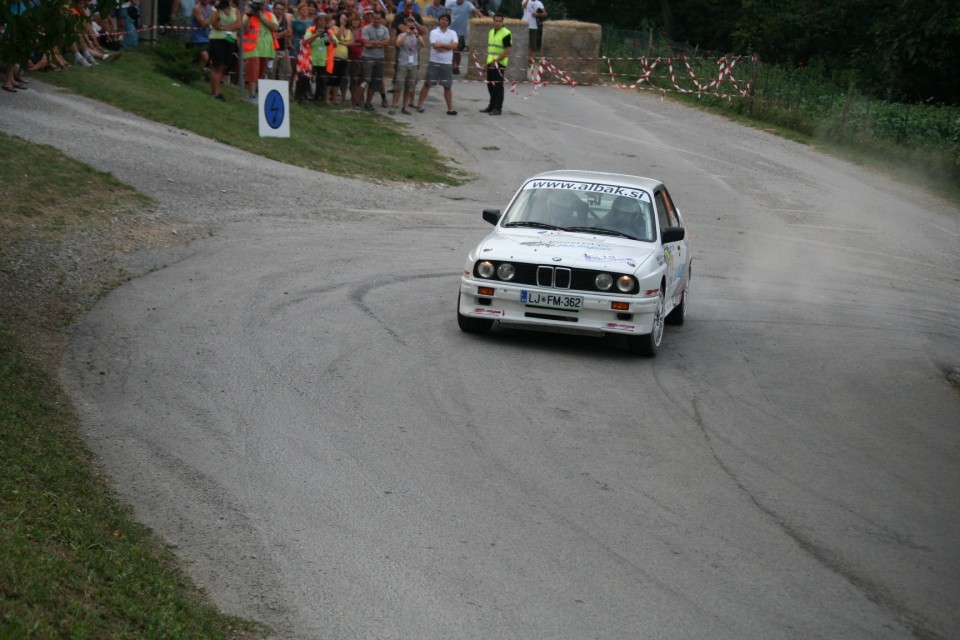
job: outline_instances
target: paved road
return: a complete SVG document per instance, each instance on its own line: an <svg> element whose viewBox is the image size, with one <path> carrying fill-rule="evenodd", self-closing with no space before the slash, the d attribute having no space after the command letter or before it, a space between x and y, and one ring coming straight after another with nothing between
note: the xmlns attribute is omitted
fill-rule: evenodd
<svg viewBox="0 0 960 640"><path fill-rule="evenodd" d="M507 115L494 119L475 112L485 104L482 85L457 85L458 117L446 117L435 95L412 126L477 179L461 187L427 190L343 180L278 165L43 88L3 100L0 129L54 145L140 188L186 219L220 223L218 232L109 295L80 323L62 372L85 416L87 437L140 517L178 547L196 577L226 610L263 619L290 638L948 638L960 636L960 399L945 375L960 364L960 212L941 201L805 147L652 97L596 88L549 87L531 99L509 96ZM696 253L689 323L666 331L664 350L656 360L635 359L616 341L500 331L481 337L460 334L454 316L457 281L466 250L490 228L479 217L482 208L503 205L522 175L562 167L623 171L662 178L685 215Z"/></svg>

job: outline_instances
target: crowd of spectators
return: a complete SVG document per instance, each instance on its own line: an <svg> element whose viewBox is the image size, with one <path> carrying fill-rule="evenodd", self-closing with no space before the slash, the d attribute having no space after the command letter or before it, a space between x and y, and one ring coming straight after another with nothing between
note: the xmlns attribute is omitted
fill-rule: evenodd
<svg viewBox="0 0 960 640"><path fill-rule="evenodd" d="M72 65L83 67L93 67L105 61L116 59L124 45L124 32L120 30L126 17L126 12L129 6L137 17L139 0L130 0L121 8L106 14L97 11L91 0L71 0L64 7L65 15L73 19L77 30L69 45L61 47L52 47L49 52L35 51L28 56L26 70L30 72L51 71L60 71ZM24 69L14 61L0 61L4 73L3 91L14 93L27 89L27 81L23 76ZM14 0L8 7L13 17L29 18L28 12L39 9L39 2L35 0ZM8 24L0 25L0 34L7 30Z"/></svg>
<svg viewBox="0 0 960 640"><path fill-rule="evenodd" d="M343 105L374 112L374 96L380 95L380 107L408 115L413 107L420 111L432 85L442 85L448 114L456 115L452 101L452 76L460 73L461 54L466 48L469 19L499 9L499 0L288 0L247 0L242 15L237 0L163 0L158 3L157 21L161 36L179 39L194 53L194 63L208 74L212 98L226 100L221 90L228 74L236 73L238 61L243 58L244 96L256 101L257 80L267 78L288 80L295 100L331 106ZM95 0L70 0L70 11L83 26L68 50L36 55L28 66L29 71L60 70L71 65L90 67L116 58L123 48L135 48L139 43L141 27L140 0L126 0L106 16L96 10ZM3 90L15 92L27 88L17 65L7 65ZM428 55L429 64L420 94L414 105L422 55ZM383 78L387 50L394 50L395 74L391 80ZM424 25L423 15L438 20L438 26L432 32ZM386 83L391 83L392 102L387 99ZM385 20L389 12L394 14L388 25Z"/></svg>

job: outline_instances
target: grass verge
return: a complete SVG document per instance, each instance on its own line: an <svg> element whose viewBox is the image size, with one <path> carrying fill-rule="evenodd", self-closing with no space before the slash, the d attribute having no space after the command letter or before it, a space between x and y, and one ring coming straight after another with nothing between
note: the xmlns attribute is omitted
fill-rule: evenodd
<svg viewBox="0 0 960 640"><path fill-rule="evenodd" d="M225 103L211 98L208 82L185 84L157 72L154 67L157 58L147 49L124 53L118 60L92 68L71 68L64 72L44 74L44 81L125 110L151 120L187 130L234 147L282 162L340 176L431 183L458 184L464 176L445 162L435 149L419 138L408 135L403 125L389 118L342 108L320 107L310 103L299 105L291 100L290 111L291 136L287 138L263 138L259 137L257 105L239 99L236 86L224 85L223 94L229 98Z"/></svg>
<svg viewBox="0 0 960 640"><path fill-rule="evenodd" d="M170 225L150 216L155 204L111 177L62 156L58 151L0 134L0 199L9 205L0 215L0 593L0 638L244 638L264 636L265 631L256 624L220 613L190 581L171 552L120 503L99 474L78 432L78 418L56 381L55 373L69 323L107 290L128 277L111 264L122 251L168 242Z"/></svg>

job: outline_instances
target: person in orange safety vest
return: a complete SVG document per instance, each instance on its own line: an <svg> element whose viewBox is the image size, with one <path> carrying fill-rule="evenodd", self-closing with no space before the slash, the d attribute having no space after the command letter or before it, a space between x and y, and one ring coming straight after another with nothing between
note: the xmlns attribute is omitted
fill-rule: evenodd
<svg viewBox="0 0 960 640"><path fill-rule="evenodd" d="M275 59L275 52L279 45L274 35L279 28L278 20L265 6L261 0L253 0L247 6L243 20L242 52L244 65L243 72L249 98L255 100L258 80L266 78L269 63Z"/></svg>

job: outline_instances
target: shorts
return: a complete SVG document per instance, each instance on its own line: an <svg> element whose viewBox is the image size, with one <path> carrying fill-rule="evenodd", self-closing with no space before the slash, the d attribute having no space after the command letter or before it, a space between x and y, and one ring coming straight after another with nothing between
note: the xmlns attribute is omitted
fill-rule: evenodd
<svg viewBox="0 0 960 640"><path fill-rule="evenodd" d="M394 78L393 87L394 91L400 91L401 89L405 92L411 93L415 90L419 74L419 67L415 65L399 65L396 69L396 74Z"/></svg>
<svg viewBox="0 0 960 640"><path fill-rule="evenodd" d="M373 60L365 59L363 62L363 78L367 85L375 89L380 86L383 78L384 64L384 60Z"/></svg>
<svg viewBox="0 0 960 640"><path fill-rule="evenodd" d="M447 89L452 88L452 64L445 64L429 62L427 70L425 84L429 86L439 85Z"/></svg>
<svg viewBox="0 0 960 640"><path fill-rule="evenodd" d="M211 61L211 66L216 67L230 66L237 52L237 47L236 42L231 42L224 39L212 39L209 43L209 50Z"/></svg>
<svg viewBox="0 0 960 640"><path fill-rule="evenodd" d="M339 58L335 58L333 71L328 75L327 86L340 87L343 79L344 78L347 65L347 60Z"/></svg>
<svg viewBox="0 0 960 640"><path fill-rule="evenodd" d="M531 52L540 51L542 43L542 29L529 29L529 51Z"/></svg>
<svg viewBox="0 0 960 640"><path fill-rule="evenodd" d="M363 82L364 66L363 60L359 59L350 59L348 62L348 71L350 90L353 91L359 90L361 82Z"/></svg>
<svg viewBox="0 0 960 640"><path fill-rule="evenodd" d="M263 58L252 57L248 58L244 58L244 64L243 68L244 76L244 82L253 82L259 79L265 79L267 71L268 63L273 59L269 58Z"/></svg>

